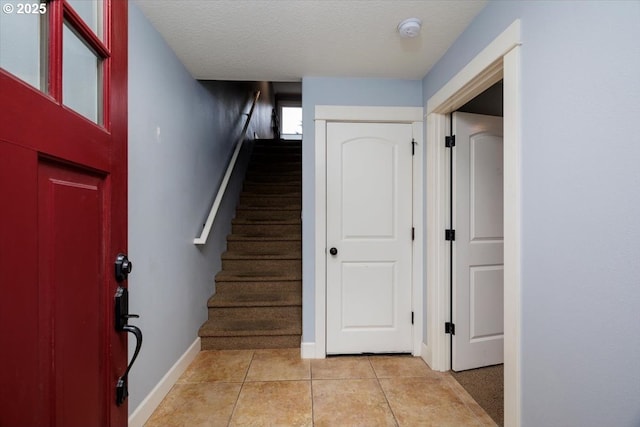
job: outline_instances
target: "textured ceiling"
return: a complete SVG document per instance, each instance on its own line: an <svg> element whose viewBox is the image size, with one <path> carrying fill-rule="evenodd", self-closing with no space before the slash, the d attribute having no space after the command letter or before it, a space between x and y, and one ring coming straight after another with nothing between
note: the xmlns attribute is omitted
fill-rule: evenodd
<svg viewBox="0 0 640 427"><path fill-rule="evenodd" d="M137 4L196 79L222 80L298 81L304 76L347 77L365 77L421 79L443 54L484 6L487 1L373 0L135 0ZM401 39L397 31L398 22L410 17L417 17L423 21L422 32L416 39Z"/></svg>

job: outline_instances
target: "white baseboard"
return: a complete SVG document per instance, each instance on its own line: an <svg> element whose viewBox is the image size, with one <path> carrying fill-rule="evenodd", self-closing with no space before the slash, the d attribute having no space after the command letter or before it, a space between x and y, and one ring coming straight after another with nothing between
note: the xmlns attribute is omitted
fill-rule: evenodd
<svg viewBox="0 0 640 427"><path fill-rule="evenodd" d="M142 427L150 417L183 373L201 350L201 342L199 336L193 343L168 371L164 376L139 405L131 414L128 419L128 427Z"/></svg>
<svg viewBox="0 0 640 427"><path fill-rule="evenodd" d="M301 358L304 359L315 359L324 358L324 355L318 356L316 353L316 346L315 342L304 342L302 343L301 344Z"/></svg>
<svg viewBox="0 0 640 427"><path fill-rule="evenodd" d="M420 345L422 346L421 357L430 368L433 369L432 358L432 353L430 348L424 342Z"/></svg>

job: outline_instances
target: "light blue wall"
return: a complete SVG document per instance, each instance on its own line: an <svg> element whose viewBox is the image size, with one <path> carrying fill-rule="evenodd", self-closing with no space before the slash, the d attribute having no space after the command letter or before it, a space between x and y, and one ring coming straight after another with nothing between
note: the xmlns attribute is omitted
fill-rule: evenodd
<svg viewBox="0 0 640 427"><path fill-rule="evenodd" d="M139 358L130 375L129 411L133 411L195 339L198 329L207 318L206 301L214 292L214 275L220 268L220 254L224 249L243 175L242 166L231 182L206 247L196 247L192 242L201 229L242 126L243 115L254 90L262 89L262 101L256 110L249 136L255 131L262 137L270 137L271 94L268 84L247 83L199 82L195 81L132 1L129 5L129 255L135 267L129 281L131 312L142 316L131 322L141 327L144 334L144 344Z"/></svg>
<svg viewBox="0 0 640 427"><path fill-rule="evenodd" d="M640 139L636 128L640 113L640 1L615 2L491 2L425 78L423 84L425 101L517 17L522 23L522 418L524 427L553 426L601 426L636 427L640 425L640 181Z"/></svg>
<svg viewBox="0 0 640 427"><path fill-rule="evenodd" d="M303 115L303 203L302 207L303 227L303 333L302 342L315 342L315 250L324 250L323 242L315 242L315 129L314 118L316 105L382 106L399 106L422 107L422 82L417 80L378 79L364 78L337 78L305 77L302 81Z"/></svg>

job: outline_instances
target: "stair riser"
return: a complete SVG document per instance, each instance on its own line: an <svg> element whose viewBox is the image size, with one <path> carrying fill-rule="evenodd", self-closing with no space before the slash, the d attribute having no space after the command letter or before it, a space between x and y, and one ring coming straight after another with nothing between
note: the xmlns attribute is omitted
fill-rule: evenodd
<svg viewBox="0 0 640 427"><path fill-rule="evenodd" d="M283 185L296 186L300 187L302 182L301 177L281 176L271 176L263 175L262 177L256 178L252 178L246 177L244 184L247 185L276 185L278 184Z"/></svg>
<svg viewBox="0 0 640 427"><path fill-rule="evenodd" d="M301 260L222 260L222 269L230 271L240 271L248 273L267 272L283 272L281 273L297 272L301 270Z"/></svg>
<svg viewBox="0 0 640 427"><path fill-rule="evenodd" d="M282 274L266 273L262 274L258 273L254 274L235 274L232 272L221 272L217 274L215 278L216 282L256 282L263 281L266 283L272 282L295 281L301 281L302 277L301 270L297 271Z"/></svg>
<svg viewBox="0 0 640 427"><path fill-rule="evenodd" d="M252 149L252 154L275 153L302 153L302 146L299 144L297 145L282 146L276 147L272 146L260 145L254 146L253 151Z"/></svg>
<svg viewBox="0 0 640 427"><path fill-rule="evenodd" d="M294 211L298 212L297 218L300 218L301 204L290 203L288 200L284 200L280 197L275 200L264 199L254 198L250 201L242 200L238 206L238 209L253 209L276 210L283 210Z"/></svg>
<svg viewBox="0 0 640 427"><path fill-rule="evenodd" d="M223 308L217 307L210 307L208 310L209 319L222 321L231 320L274 319L285 321L290 321L293 326L300 323L302 310L300 306L268 307L227 307Z"/></svg>
<svg viewBox="0 0 640 427"><path fill-rule="evenodd" d="M233 224L231 232L241 234L262 234L272 236L276 236L284 234L294 234L298 235L301 234L301 225L299 224L267 225L255 224Z"/></svg>
<svg viewBox="0 0 640 427"><path fill-rule="evenodd" d="M288 348L300 348L301 335L286 335L282 336L259 336L225 337L201 337L201 350L207 350L243 349L265 349Z"/></svg>
<svg viewBox="0 0 640 427"><path fill-rule="evenodd" d="M263 164L250 164L248 168L248 172L251 173L267 174L274 173L274 174L296 172L301 171L302 168L301 163L297 163L273 164L269 164L265 163Z"/></svg>
<svg viewBox="0 0 640 427"><path fill-rule="evenodd" d="M259 185L247 185L242 190L242 195L249 196L254 195L259 196L261 195L276 194L281 197L283 196L296 197L302 197L302 186L289 186L291 185L283 186Z"/></svg>
<svg viewBox="0 0 640 427"><path fill-rule="evenodd" d="M232 251L249 251L253 252L260 251L265 251L269 253L278 252L290 252L301 251L301 241L270 241L253 240L249 241L227 241L227 250Z"/></svg>
<svg viewBox="0 0 640 427"><path fill-rule="evenodd" d="M294 144L275 146L271 145L259 144L254 145L252 153L256 153L269 152L269 153L276 152L291 152L289 151L298 152L302 152L302 145L299 143L294 145Z"/></svg>
<svg viewBox="0 0 640 427"><path fill-rule="evenodd" d="M258 193L253 193L245 192L240 194L240 201L241 203L246 200L259 201L264 201L264 203L268 203L273 207L275 203L278 206L283 206L286 204L294 203L302 205L302 193L282 194L274 193L270 194Z"/></svg>
<svg viewBox="0 0 640 427"><path fill-rule="evenodd" d="M265 220L291 220L300 219L301 215L299 210L271 210L249 209L238 209L236 212L236 218L240 219Z"/></svg>
<svg viewBox="0 0 640 427"><path fill-rule="evenodd" d="M302 157L301 151L297 150L279 150L276 152L262 150L258 150L253 152L250 160L251 162L258 161L274 161L278 162L289 161L300 161Z"/></svg>
<svg viewBox="0 0 640 427"><path fill-rule="evenodd" d="M231 282L221 281L216 283L216 292L225 292L236 291L240 289L245 289L249 292L262 291L266 292L271 291L295 292L301 290L301 281L266 282Z"/></svg>
<svg viewBox="0 0 640 427"><path fill-rule="evenodd" d="M302 161L302 155L300 152L296 153L295 152L279 153L256 153L254 152L251 157L250 162L251 164L266 163L264 164L281 163L298 163Z"/></svg>
<svg viewBox="0 0 640 427"><path fill-rule="evenodd" d="M285 172L279 171L259 172L255 171L250 171L244 176L248 179L253 179L257 178L261 179L270 178L286 177L299 178L303 175L301 169L296 170L284 171Z"/></svg>
<svg viewBox="0 0 640 427"><path fill-rule="evenodd" d="M278 207L285 209L295 207L301 207L301 201L299 197L283 197L280 195L266 195L252 196L246 195L240 197L238 208L242 208L244 206L271 207Z"/></svg>
<svg viewBox="0 0 640 427"><path fill-rule="evenodd" d="M283 158L285 159L269 159L261 157L261 158L254 160L255 159L250 160L249 164L249 168L251 169L256 166L273 166L277 168L280 168L284 166L295 166L301 169L302 163L301 158L297 159L298 158L289 159Z"/></svg>
<svg viewBox="0 0 640 427"><path fill-rule="evenodd" d="M254 146L255 148L262 147L276 148L291 147L297 147L301 148L302 144L301 140L275 140L261 139L255 141Z"/></svg>
<svg viewBox="0 0 640 427"><path fill-rule="evenodd" d="M260 182L256 183L250 182L246 182L243 186L243 191L249 192L264 193L286 193L290 192L297 193L301 192L302 188L301 182L297 183L272 183Z"/></svg>

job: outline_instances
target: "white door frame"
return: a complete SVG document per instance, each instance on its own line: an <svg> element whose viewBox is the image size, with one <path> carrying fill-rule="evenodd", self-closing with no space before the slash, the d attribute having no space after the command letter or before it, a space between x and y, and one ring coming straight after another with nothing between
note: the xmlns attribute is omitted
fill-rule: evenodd
<svg viewBox="0 0 640 427"><path fill-rule="evenodd" d="M520 338L521 321L521 176L520 172L521 132L520 20L516 20L427 101L425 114L427 125L427 250L427 332L428 339L422 356L432 369L442 371L450 370L450 355L449 336L444 333L444 323L449 320L449 253L447 243L444 239L444 231L448 226L448 170L444 140L449 131L449 113L454 111L501 79L504 81L504 302L504 399L505 427L519 427L521 423L521 346Z"/></svg>
<svg viewBox="0 0 640 427"><path fill-rule="evenodd" d="M326 122L408 123L412 125L415 142L415 154L412 159L413 163L413 219L415 230L412 255L412 309L414 313L413 336L413 355L419 356L422 348L423 318L423 220L423 187L424 183L423 172L423 107L373 107L316 105L315 110L315 238L316 245L315 258L315 348L313 358L326 358L326 206ZM305 352L308 358L311 354Z"/></svg>

